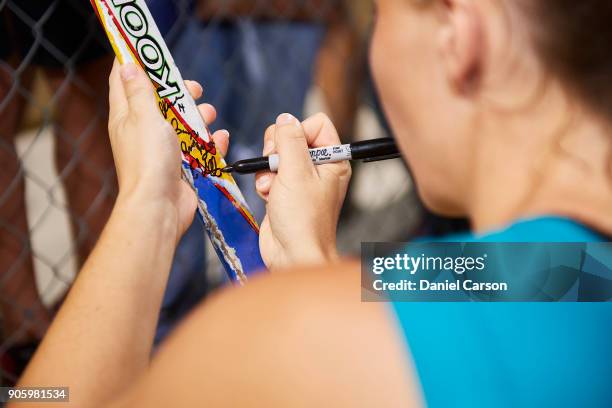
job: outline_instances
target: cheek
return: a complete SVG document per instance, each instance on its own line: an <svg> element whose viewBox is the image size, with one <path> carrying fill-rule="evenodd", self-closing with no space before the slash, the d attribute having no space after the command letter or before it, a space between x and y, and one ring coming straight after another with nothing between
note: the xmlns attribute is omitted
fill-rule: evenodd
<svg viewBox="0 0 612 408"><path fill-rule="evenodd" d="M401 51L402 47L392 29L391 21L381 16L376 25L372 39L370 51L370 60L371 70L381 104L397 139L401 140L407 124L406 118L410 116L406 101L408 85L406 83L406 75L402 75L402 70L405 65L401 60L407 56Z"/></svg>
<svg viewBox="0 0 612 408"><path fill-rule="evenodd" d="M369 52L369 60L373 78L377 86L380 88L380 85L384 78L385 73L383 67L384 67L383 62L385 58L385 49L383 39L384 34L380 24L377 22L374 28L371 40Z"/></svg>
<svg viewBox="0 0 612 408"><path fill-rule="evenodd" d="M422 12L404 13L380 17L373 35L370 53L370 64L382 106L398 144L413 173L422 196L430 208L447 213L450 206L448 194L452 195L453 173L450 169L451 158L456 150L448 136L452 130L453 117L439 71L435 40L436 27L432 18L424 17Z"/></svg>
<svg viewBox="0 0 612 408"><path fill-rule="evenodd" d="M429 102L427 96L422 95L422 82L428 80L421 77L421 71L418 65L423 65L424 60L419 54L419 47L413 45L417 41L418 34L406 29L405 21L400 21L392 17L381 17L376 26L372 39L370 53L370 61L373 78L375 82L381 104L397 142L407 160L413 169L418 171L422 164L419 159L428 154L426 139L427 132L422 128L423 108ZM398 26L403 29L393 29Z"/></svg>

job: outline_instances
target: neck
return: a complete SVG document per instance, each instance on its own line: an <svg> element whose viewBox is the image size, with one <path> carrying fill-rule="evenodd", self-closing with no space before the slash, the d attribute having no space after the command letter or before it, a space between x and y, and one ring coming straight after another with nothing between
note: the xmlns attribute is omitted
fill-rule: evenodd
<svg viewBox="0 0 612 408"><path fill-rule="evenodd" d="M607 127L592 119L582 117L554 132L525 128L518 133L515 126L494 126L506 130L487 140L479 150L472 197L468 208L474 231L485 232L501 227L519 219L548 215L556 215L570 218L582 223L608 236L612 236L612 169L609 164L612 159L612 136Z"/></svg>

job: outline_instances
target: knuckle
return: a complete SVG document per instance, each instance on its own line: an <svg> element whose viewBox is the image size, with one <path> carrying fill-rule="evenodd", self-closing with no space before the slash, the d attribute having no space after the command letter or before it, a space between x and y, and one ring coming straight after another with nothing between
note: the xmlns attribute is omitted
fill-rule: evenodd
<svg viewBox="0 0 612 408"><path fill-rule="evenodd" d="M320 112L312 116L312 121L317 130L316 132L320 134L324 134L327 142L334 143L338 142L340 138L339 137L337 130L333 122L329 116L322 112Z"/></svg>
<svg viewBox="0 0 612 408"><path fill-rule="evenodd" d="M277 130L277 134L280 134L281 139L292 140L297 140L306 139L303 130L299 127L291 125L286 125L284 126L280 126Z"/></svg>
<svg viewBox="0 0 612 408"><path fill-rule="evenodd" d="M330 166L330 170L329 174L336 184L337 181L341 183L349 181L352 175L352 169L351 165L347 162L339 163Z"/></svg>
<svg viewBox="0 0 612 408"><path fill-rule="evenodd" d="M117 141L121 139L121 135L126 132L125 131L125 123L121 121L122 122L117 122L110 124L109 122L109 139L112 145L113 145L118 142Z"/></svg>
<svg viewBox="0 0 612 408"><path fill-rule="evenodd" d="M123 115L119 114L117 114L110 117L109 116L108 125L108 131L110 136L113 137L119 130L123 121Z"/></svg>
<svg viewBox="0 0 612 408"><path fill-rule="evenodd" d="M317 112L313 117L316 122L317 122L320 129L324 129L330 127L335 128L331 119L326 113L322 112Z"/></svg>
<svg viewBox="0 0 612 408"><path fill-rule="evenodd" d="M154 93L154 89L152 86L150 81L145 77L141 77L133 81L127 89L126 96L130 99L140 99L152 97Z"/></svg>
<svg viewBox="0 0 612 408"><path fill-rule="evenodd" d="M269 126L268 126L264 134L264 139L268 139L273 137L275 130L275 126L277 126L273 124Z"/></svg>
<svg viewBox="0 0 612 408"><path fill-rule="evenodd" d="M331 123L331 120L328 115L323 112L318 112L312 116L312 117L318 121L329 123Z"/></svg>
<svg viewBox="0 0 612 408"><path fill-rule="evenodd" d="M115 130L117 126L116 119L112 118L109 118L107 129L108 129L109 136L112 137L115 132Z"/></svg>
<svg viewBox="0 0 612 408"><path fill-rule="evenodd" d="M142 109L137 109L139 110L131 110L129 114L129 121L133 121L134 123L138 123L146 121L147 115Z"/></svg>
<svg viewBox="0 0 612 408"><path fill-rule="evenodd" d="M350 162L347 161L345 162L338 163L340 164L339 169L342 175L346 175L349 176L352 174L352 167L350 163Z"/></svg>
<svg viewBox="0 0 612 408"><path fill-rule="evenodd" d="M340 168L340 177L349 179L352 175L352 167L349 162L343 162Z"/></svg>
<svg viewBox="0 0 612 408"><path fill-rule="evenodd" d="M347 179L350 179L352 176L353 171L351 165L347 163L345 167L346 167L346 169L344 175Z"/></svg>
<svg viewBox="0 0 612 408"><path fill-rule="evenodd" d="M147 89L140 84L136 85L134 85L134 88L132 88L131 92L127 93L126 96L130 101L131 102L137 102L142 99L146 97L147 97Z"/></svg>

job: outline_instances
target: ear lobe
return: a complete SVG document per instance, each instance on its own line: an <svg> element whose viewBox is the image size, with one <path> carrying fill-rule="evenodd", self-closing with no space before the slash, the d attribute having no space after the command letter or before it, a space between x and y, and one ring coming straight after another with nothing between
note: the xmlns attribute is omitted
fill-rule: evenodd
<svg viewBox="0 0 612 408"><path fill-rule="evenodd" d="M482 32L482 21L473 1L467 0L447 0L444 5L447 16L439 35L439 44L442 61L448 80L454 88L461 92L469 91L477 84L484 52Z"/></svg>

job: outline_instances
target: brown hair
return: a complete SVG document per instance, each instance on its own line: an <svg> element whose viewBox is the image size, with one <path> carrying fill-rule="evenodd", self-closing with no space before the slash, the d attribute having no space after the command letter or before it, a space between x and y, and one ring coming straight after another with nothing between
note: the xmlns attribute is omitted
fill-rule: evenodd
<svg viewBox="0 0 612 408"><path fill-rule="evenodd" d="M612 121L612 0L520 0L532 23L535 47L547 70L556 74L570 90L583 100L594 112L604 115Z"/></svg>

